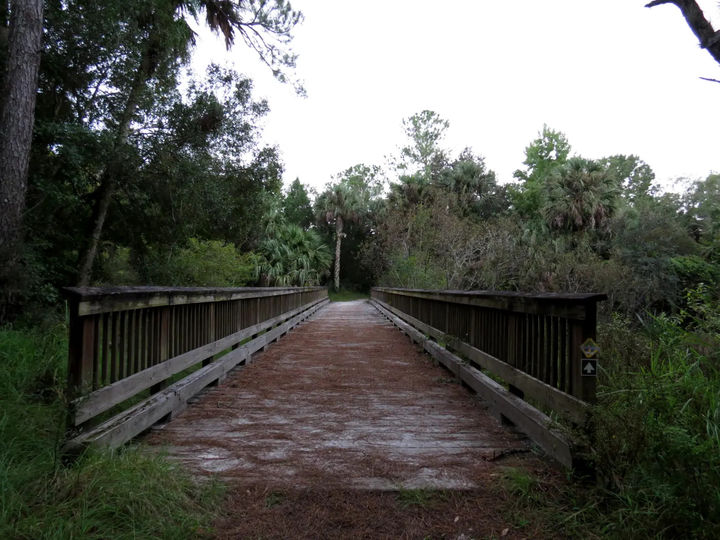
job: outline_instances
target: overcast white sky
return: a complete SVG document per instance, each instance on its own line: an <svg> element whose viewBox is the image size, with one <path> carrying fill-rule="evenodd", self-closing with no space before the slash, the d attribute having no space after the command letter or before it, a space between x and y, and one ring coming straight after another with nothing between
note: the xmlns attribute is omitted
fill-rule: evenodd
<svg viewBox="0 0 720 540"><path fill-rule="evenodd" d="M545 123L567 135L575 153L592 159L619 153L638 155L652 166L664 186L677 177L699 178L720 169L717 134L720 123L720 84L699 80L700 76L720 78L720 67L702 50L675 5L643 8L647 0L369 0L292 0L293 7L302 11L306 21L296 30L293 48L299 55L296 75L305 82L308 98L297 97L290 86L279 84L239 41L229 54L216 36L201 34L195 57L196 68L212 61L225 61L255 80L255 95L268 99L271 111L264 123L264 142L278 145L285 165L285 185L298 176L302 182L320 188L339 172L357 163L380 164L405 143L401 120L424 109L434 110L451 123L444 145L455 155L467 145L484 157L503 183L512 179L512 171L523 166L524 150ZM700 3L708 16L720 21L718 2L707 0Z"/></svg>

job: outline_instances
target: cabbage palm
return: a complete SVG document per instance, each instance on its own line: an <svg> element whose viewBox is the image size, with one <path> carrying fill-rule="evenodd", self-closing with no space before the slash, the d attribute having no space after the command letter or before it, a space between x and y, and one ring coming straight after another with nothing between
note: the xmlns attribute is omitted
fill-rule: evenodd
<svg viewBox="0 0 720 540"><path fill-rule="evenodd" d="M547 194L546 201L542 209L544 219L550 228L554 229L570 231L607 230L612 216L617 206L620 190L615 179L599 163L579 158L573 158L555 170L546 183Z"/></svg>
<svg viewBox="0 0 720 540"><path fill-rule="evenodd" d="M276 227L272 236L265 239L260 246L262 257L258 270L263 280L272 285L281 286L297 285L302 286L317 285L326 274L332 261L330 251L316 231L312 230L305 230L294 224L281 224Z"/></svg>
<svg viewBox="0 0 720 540"><path fill-rule="evenodd" d="M335 230L335 251L334 284L335 291L340 289L340 264L342 239L345 237L344 228L346 222L357 220L365 205L360 192L343 181L328 187L318 198L316 206L321 217L329 224L334 224Z"/></svg>

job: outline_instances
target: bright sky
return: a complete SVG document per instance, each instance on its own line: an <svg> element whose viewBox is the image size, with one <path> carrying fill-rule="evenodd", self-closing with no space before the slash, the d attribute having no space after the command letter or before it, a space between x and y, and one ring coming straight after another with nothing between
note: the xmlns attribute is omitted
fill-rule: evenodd
<svg viewBox="0 0 720 540"><path fill-rule="evenodd" d="M700 178L720 169L717 128L720 123L720 84L699 80L701 76L720 79L720 68L697 42L675 5L643 8L647 0L363 0L291 0L294 8L304 12L305 22L296 30L292 48L298 53L297 76L305 82L308 98L297 97L290 86L279 84L240 42L227 54L219 37L201 34L194 65L224 61L255 80L255 95L268 99L271 111L264 123L264 142L278 145L285 165L285 185L296 178L319 189L339 172L357 163L381 164L405 143L401 120L424 109L434 110L451 123L444 146L455 156L467 145L483 157L502 183L511 180L513 171L522 166L525 148L545 124L566 134L575 153L591 159L619 153L638 155L653 167L660 182L669 187L676 177ZM720 8L715 0L700 1L706 15L720 21Z"/></svg>

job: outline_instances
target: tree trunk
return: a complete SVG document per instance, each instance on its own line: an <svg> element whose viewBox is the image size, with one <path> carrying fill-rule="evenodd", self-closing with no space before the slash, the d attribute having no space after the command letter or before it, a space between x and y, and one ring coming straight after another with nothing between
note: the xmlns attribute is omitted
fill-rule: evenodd
<svg viewBox="0 0 720 540"><path fill-rule="evenodd" d="M42 39L42 20L43 0L12 0L8 44L7 66L2 91L2 106L0 114L0 251L4 252L16 243L19 237L27 187L27 177L32 135Z"/></svg>
<svg viewBox="0 0 720 540"><path fill-rule="evenodd" d="M109 207L116 188L117 178L123 167L121 148L127 142L130 130L130 125L137 109L140 97L148 81L155 72L157 63L151 61L149 47L150 36L146 41L142 54L140 65L137 71L121 117L116 133L112 152L101 176L93 211L92 220L92 230L81 254L78 266L78 275L77 286L81 287L89 285L93 267Z"/></svg>
<svg viewBox="0 0 720 540"><path fill-rule="evenodd" d="M92 267L97 254L97 250L105 221L114 190L114 181L105 174L99 188L99 196L96 202L93 213L93 229L79 265L77 286L82 287L89 285L92 272Z"/></svg>
<svg viewBox="0 0 720 540"><path fill-rule="evenodd" d="M14 268L18 264L22 222L27 188L27 178L33 128L38 76L42 43L43 0L12 0L9 26L7 59L2 88L0 112L0 259L4 262L0 274L0 283L7 294Z"/></svg>
<svg viewBox="0 0 720 540"><path fill-rule="evenodd" d="M340 267L341 247L341 243L343 235L343 221L342 216L337 216L336 221L336 242L335 255L334 278L334 286L336 291L339 291L340 287Z"/></svg>

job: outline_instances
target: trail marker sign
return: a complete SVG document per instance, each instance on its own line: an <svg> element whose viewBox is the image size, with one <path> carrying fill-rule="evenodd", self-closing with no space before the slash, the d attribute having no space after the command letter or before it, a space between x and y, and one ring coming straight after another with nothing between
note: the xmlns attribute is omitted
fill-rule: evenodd
<svg viewBox="0 0 720 540"><path fill-rule="evenodd" d="M586 358L592 358L596 356L599 351L599 346L592 338L588 338L580 347L581 350Z"/></svg>

